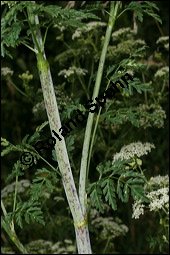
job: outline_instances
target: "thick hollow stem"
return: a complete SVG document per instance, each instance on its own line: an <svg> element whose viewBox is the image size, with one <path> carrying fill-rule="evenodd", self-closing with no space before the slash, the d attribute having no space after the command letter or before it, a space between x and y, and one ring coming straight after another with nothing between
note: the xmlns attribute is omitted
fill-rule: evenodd
<svg viewBox="0 0 170 255"><path fill-rule="evenodd" d="M77 225L81 225L84 221L85 216L82 212L82 210L75 185L72 173L68 156L64 138L63 139L62 135L60 139L56 138L55 150L57 155L58 163L62 178L62 180L66 195L69 205L74 221ZM39 73L41 82L45 104L51 131L51 134L53 134L52 130L57 133L61 125L60 117L59 115L57 103L55 96L53 84L49 67L47 61L38 58L38 62L41 61L39 65L38 64L39 69ZM75 227L77 242L78 250L79 254L91 254L91 250L90 243L88 228L87 226L83 226L79 227ZM40 58L43 58L42 54Z"/></svg>
<svg viewBox="0 0 170 255"><path fill-rule="evenodd" d="M89 236L88 226L86 225L84 226L77 227L75 226L76 239L78 244L81 244L79 245L78 246L78 254L91 254L91 248Z"/></svg>
<svg viewBox="0 0 170 255"><path fill-rule="evenodd" d="M59 167L62 177L63 184L65 189L67 198L69 203L70 209L72 213L74 221L81 222L84 220L79 201L73 177L67 152L64 138L60 135L60 139L56 138L55 150L57 155L58 163ZM53 135L54 135L52 131L53 129L58 134L58 130L62 127L61 123L56 99L51 76L50 70L47 63L47 65L42 68L44 69L39 70L39 72L43 93L45 104L46 109L49 121L52 136Z"/></svg>
<svg viewBox="0 0 170 255"><path fill-rule="evenodd" d="M82 210L75 185L71 169L67 151L65 141L61 135L60 138L56 137L55 149L57 157L58 163L62 178L62 180L68 202L73 218L75 226L76 237L78 250L78 254L91 254L91 248L89 236L88 228L86 220L86 215L82 211ZM54 91L53 83L49 66L47 59L46 61L45 53L43 49L41 33L38 27L36 33L33 37L33 41L39 42L39 49L43 50L37 54L37 65L39 70L39 74L42 88L47 114L52 136L54 132L58 133L58 131L61 127L61 122L56 99ZM31 19L30 22L39 25L38 15L33 18L35 20ZM32 10L28 9L28 13Z"/></svg>

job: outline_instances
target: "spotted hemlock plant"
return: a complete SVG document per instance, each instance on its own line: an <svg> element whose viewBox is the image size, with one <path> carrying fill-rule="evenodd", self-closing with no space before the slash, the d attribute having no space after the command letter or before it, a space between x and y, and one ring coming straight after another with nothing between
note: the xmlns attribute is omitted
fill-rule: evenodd
<svg viewBox="0 0 170 255"><path fill-rule="evenodd" d="M101 162L96 162L95 167L98 173L98 180L91 179L90 172L95 170L89 166L94 154L100 149L94 144L101 143L101 150L107 154L107 145L103 137L108 133L111 138L111 133L118 134L123 127L122 132L126 133L124 127L128 125L143 130L155 126L159 128L163 127L166 115L160 104L163 99L168 76L166 65L156 72L155 78L162 75L163 87L161 91L158 85L153 86L152 81L146 83L144 75L140 81L140 73L146 70L147 64L144 59L148 45L144 41L137 38L137 21L143 22L143 17L145 13L161 23L160 17L154 12L159 10L156 4L148 1L138 2L131 2L126 6L120 1L109 2L110 9L98 2L92 5L88 5L78 10L72 9L68 4L67 8L62 8L56 5L40 4L34 1L1 1L4 8L2 16L2 37L1 52L3 57L12 57L11 48L23 45L35 53L39 75L42 89L38 89L36 99L30 83L34 76L28 71L19 76L23 83L23 91L12 82L12 72L8 69L2 68L2 75L11 83L13 87L33 104L33 113L36 117L46 112L49 119L37 127L33 135L26 135L18 146L2 138L2 144L5 148L2 152L2 157L11 152L19 152L19 157L7 179L8 183L15 179L14 183L4 188L1 203L3 212L2 221L2 226L12 240L23 254L33 253L32 243L24 247L15 231L15 224L22 228L28 223L33 222L45 225L46 220L43 216L43 196L49 197L56 191L61 179L65 191L76 234L76 243L79 254L92 254L88 226L88 217L93 227L93 231L97 233L97 225L104 229L100 238L106 241L105 228L109 234L109 241L117 236L125 234L129 229L121 223L120 219L114 220L109 218L105 220L99 213L107 212L110 207L114 210L118 209L117 203L126 203L130 200L134 200L133 209L133 216L138 218L137 205L143 207L151 204L151 197L148 192L148 182L143 169L140 157L148 153L155 145L148 143L135 142L123 147L114 157ZM55 148L52 152L53 164L47 161L42 154L35 149L35 143L42 139L41 134L48 124L53 137L53 130L57 131L62 127L61 122L66 123L76 110L82 111L87 117L86 129L72 129L72 135L68 130L60 142L56 137ZM58 72L59 81L64 82L54 87L51 75L50 66L45 54L45 46L50 28L55 28L59 34L56 38L57 42L62 42L66 49L55 57L54 61L63 69ZM25 185L18 178L25 178L26 171L32 166L24 164L21 159L24 152L33 159L32 165L36 165L35 175L31 182L26 184L29 192L27 201L22 201L20 195L20 187ZM36 244L43 248L41 252L52 253L76 252L71 243L64 241L65 249L61 248L61 243L44 243L38 239ZM134 15L134 28L122 28L113 32L115 23L125 11L132 11ZM112 81L120 91L113 97L108 97L105 104L102 98L99 105L94 99L110 87ZM75 165L74 160L74 151L76 144L80 139L83 144L81 162ZM12 211L7 211L5 201L11 187L14 193ZM133 76L133 80L129 80L128 84L121 80L125 88L120 87L118 81L126 72ZM70 30L72 35L72 44L68 45L65 39L65 33ZM106 23L96 15L96 11L100 11L108 15ZM167 210L167 197L163 204L154 208L155 212L162 209ZM72 170L79 176L79 182L73 177ZM82 89L77 92L79 96L73 96L81 83ZM97 110L97 114L88 111L94 106ZM41 160L47 167L37 167ZM155 100L153 88L159 93ZM88 108L81 102L89 100ZM164 236L164 243L168 241L167 232ZM104 254L109 246L109 242L106 243ZM69 93L66 87L66 83L70 85ZM55 200L63 198L59 196ZM113 224L113 227L105 227Z"/></svg>

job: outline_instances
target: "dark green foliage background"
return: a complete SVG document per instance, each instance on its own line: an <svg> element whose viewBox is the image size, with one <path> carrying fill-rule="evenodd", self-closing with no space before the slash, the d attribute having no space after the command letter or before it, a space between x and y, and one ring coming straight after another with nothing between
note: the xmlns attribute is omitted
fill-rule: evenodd
<svg viewBox="0 0 170 255"><path fill-rule="evenodd" d="M144 129L134 127L128 122L125 123L116 135L107 130L103 132L104 136L103 141L99 135L96 139L92 155L90 170L90 178L91 182L96 181L99 175L95 170L96 166L102 161L111 160L114 153L118 152L124 144L130 143L134 141L147 141L155 144L155 148L150 155L144 158L143 165L148 169L147 172L148 177L167 174L168 157L168 100L166 96L161 104L162 108L166 111L167 117L164 128L159 129L155 127ZM32 112L33 104L30 102L17 91L6 81L2 78L1 93L2 102L1 118L2 128L1 137L5 138L13 144L20 144L23 138L27 134L33 134L37 126L48 119L45 113L35 117ZM33 240L42 239L56 242L57 240L70 239L74 240L75 237L70 214L66 199L57 203L55 202L54 197L59 195L65 197L64 191L61 183L58 181L58 186L50 198L46 200L42 208L45 216L46 225L44 226L37 223L27 224L21 229L17 228L16 231L22 242L25 244ZM137 220L131 218L132 211L131 206L131 201L125 204L118 201L118 210L105 213L105 217L113 216L117 216L129 227L129 231L126 236L114 239L114 250L108 250L109 253L113 254L117 253L122 254L156 254L157 250L151 250L146 242L146 237L158 231L158 218L149 213ZM33 74L34 79L29 83L31 99L36 104L40 98L37 92L40 87L40 84L36 62L35 54L24 46L21 45L16 48L10 50L13 60L8 57L2 58L2 67L10 67L14 72L12 79L15 84L23 91L22 82L17 76L28 70ZM60 70L69 68L70 64L70 60L62 66L54 58L66 50L66 47L62 41L56 41L56 37L60 35L60 31L52 26L49 30L45 47L46 54L50 64L54 85L62 84L64 80L63 76L58 76ZM146 59L156 51L156 40L161 36L155 22L151 17L144 15L144 23L138 22L138 38L145 40L149 47L146 51ZM76 137L74 146L73 159L75 165L73 173L78 185L79 169L85 128L85 124L81 124L71 133ZM79 98L81 104L86 103L87 98L78 80L75 81L74 86L71 86L66 79L66 83L64 92L68 97ZM13 164L18 158L19 154L15 153L9 153L2 161L2 189L6 185L5 181L12 168ZM153 1L160 9L160 15L163 24L161 28L165 36L168 34L169 1ZM123 27L132 27L132 12L126 12L116 23L114 30L115 31ZM91 233L91 239L93 251L100 254L105 244L95 233ZM35 164L25 171L25 179L32 180L37 167ZM71 37L73 30L68 30L64 35L65 42L72 48L74 43ZM40 1L40 3L50 4L65 7L68 1ZM51 135L48 124L41 134L41 141L46 139ZM80 59L80 66L87 69L92 59ZM49 162L55 164L52 160L50 151L44 151L44 158L47 158ZM107 21L108 15L102 15L101 11L95 11L94 13L102 18L102 21ZM150 80L156 69L152 68L146 74L146 79ZM79 10L82 1L77 1L74 8ZM46 166L41 160L38 164L38 169ZM89 91L90 98L92 94L94 81ZM94 72L97 72L98 63L94 64ZM5 246L7 235L4 233L3 241ZM85 82L88 84L89 75L85 75ZM105 89L105 84L101 84L101 91ZM133 103L138 102L138 99L133 97ZM23 200L27 198L28 194L23 194ZM95 1L88 1L88 4L93 4ZM12 243L9 244L15 250ZM130 2L126 0L126 5ZM98 45L100 49L102 45Z"/></svg>

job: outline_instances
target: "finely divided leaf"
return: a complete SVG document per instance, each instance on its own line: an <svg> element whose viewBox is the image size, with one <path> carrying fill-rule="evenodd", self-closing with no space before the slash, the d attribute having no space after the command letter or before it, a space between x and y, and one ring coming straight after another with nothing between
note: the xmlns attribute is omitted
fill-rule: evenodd
<svg viewBox="0 0 170 255"><path fill-rule="evenodd" d="M109 179L104 180L101 185L101 187L104 187L103 192L103 193L105 196L106 201L110 204L108 205L111 205L112 209L114 210L118 209L117 208L115 197L115 192L114 181L112 179L108 178Z"/></svg>
<svg viewBox="0 0 170 255"><path fill-rule="evenodd" d="M142 23L143 19L143 14L142 5L140 3L132 1L127 7L126 5L127 8L126 9L130 10L135 11L136 15L140 22L141 21Z"/></svg>
<svg viewBox="0 0 170 255"><path fill-rule="evenodd" d="M121 199L122 202L124 202L123 189L123 184L120 179L119 177L117 184L117 190L118 198Z"/></svg>
<svg viewBox="0 0 170 255"><path fill-rule="evenodd" d="M143 13L145 13L152 17L162 24L162 22L159 16L160 15L155 14L152 8L154 8L158 10L160 9L153 3L148 1L146 1L141 3L135 2L134 1L132 2L127 6L126 7L127 10L130 10L135 11L136 15L140 22L141 21L142 23L143 19Z"/></svg>
<svg viewBox="0 0 170 255"><path fill-rule="evenodd" d="M56 183L58 180L56 172L47 170L46 168L41 168L43 169L38 169L35 174L37 178L33 179L30 194L31 192L31 199L34 201L38 200L43 194L44 188L46 188L50 194L51 193L53 192L53 183Z"/></svg>
<svg viewBox="0 0 170 255"><path fill-rule="evenodd" d="M45 223L43 219L42 214L43 214L40 207L38 206L41 205L37 202L35 202L30 200L28 201L23 203L19 202L15 211L14 212L14 217L16 218L16 222L22 229L23 227L23 219L28 223L30 223L30 221L37 222L44 225Z"/></svg>
<svg viewBox="0 0 170 255"><path fill-rule="evenodd" d="M152 2L150 1L145 1L145 3L146 3L150 6L158 10L159 12L159 8L156 6L157 5Z"/></svg>
<svg viewBox="0 0 170 255"><path fill-rule="evenodd" d="M131 185L131 194L134 200L140 200L140 199L145 202L149 202L149 199L145 196L144 192L143 185L133 184L135 185Z"/></svg>
<svg viewBox="0 0 170 255"><path fill-rule="evenodd" d="M43 122L40 126L37 127L33 135L29 138L28 143L30 144L36 141L36 140L40 135L40 133L44 127L48 124L48 121Z"/></svg>
<svg viewBox="0 0 170 255"><path fill-rule="evenodd" d="M104 208L102 198L102 191L100 186L96 184L95 183L94 188L90 195L91 201L93 206L94 206L102 213L104 213Z"/></svg>
<svg viewBox="0 0 170 255"><path fill-rule="evenodd" d="M137 92L141 94L143 90L144 91L149 91L154 89L152 88L151 87L144 84L137 78L133 78L133 81L129 81L129 82L128 86L131 87L135 88L137 91ZM133 95L132 88L130 89L123 89L125 92L126 94L128 91L128 94Z"/></svg>
<svg viewBox="0 0 170 255"><path fill-rule="evenodd" d="M144 185L144 177L143 175L138 173L131 170L121 174L118 180L117 187L117 193L122 202L127 202L129 198L130 191L131 189L131 194L134 199L136 200L140 199L144 201L148 201L145 195L144 194L143 183ZM130 179L127 179L128 178Z"/></svg>
<svg viewBox="0 0 170 255"><path fill-rule="evenodd" d="M57 162L58 162L56 152L55 150L52 150L52 160L56 161Z"/></svg>

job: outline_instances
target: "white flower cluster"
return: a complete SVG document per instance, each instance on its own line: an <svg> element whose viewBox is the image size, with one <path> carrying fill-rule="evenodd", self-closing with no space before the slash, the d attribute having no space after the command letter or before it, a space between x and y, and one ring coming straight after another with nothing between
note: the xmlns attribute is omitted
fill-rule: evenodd
<svg viewBox="0 0 170 255"><path fill-rule="evenodd" d="M7 4L9 8L16 4L16 3L20 1L1 1L1 5L6 4Z"/></svg>
<svg viewBox="0 0 170 255"><path fill-rule="evenodd" d="M32 241L26 245L26 247L30 254L75 254L76 250L76 247L71 240L65 239L63 242L59 241L55 243L54 243L50 241L40 239L38 240Z"/></svg>
<svg viewBox="0 0 170 255"><path fill-rule="evenodd" d="M82 32L86 32L85 33L93 30L98 28L99 27L103 27L107 25L105 22L96 21L92 21L92 22L87 23L85 28L80 28L76 29L72 36L72 40L75 40L73 39L81 37L82 33Z"/></svg>
<svg viewBox="0 0 170 255"><path fill-rule="evenodd" d="M132 33L130 34L135 34L134 30L131 30L130 27L126 27L128 28L122 28L112 33L112 36L115 40L117 36L118 37L119 37L125 34Z"/></svg>
<svg viewBox="0 0 170 255"><path fill-rule="evenodd" d="M0 254L17 254L10 248L12 247L5 247L1 246L1 251L2 253Z"/></svg>
<svg viewBox="0 0 170 255"><path fill-rule="evenodd" d="M132 156L137 155L137 157L142 157L140 156L147 155L149 151L150 152L152 148L154 148L156 147L152 144L147 142L145 143L141 143L140 141L138 142L134 142L128 145L123 146L120 151L120 152L115 154L113 158L113 163L118 159L130 159Z"/></svg>
<svg viewBox="0 0 170 255"><path fill-rule="evenodd" d="M168 51L169 51L169 43L165 43L167 44L164 44L164 48Z"/></svg>
<svg viewBox="0 0 170 255"><path fill-rule="evenodd" d="M169 40L169 36L161 36L163 37L159 37L159 38L156 42L156 44L161 43L167 43Z"/></svg>
<svg viewBox="0 0 170 255"><path fill-rule="evenodd" d="M86 69L78 68L74 66L70 67L68 70L66 69L61 70L58 74L59 76L62 75L66 78L74 74L76 74L80 76L81 75L86 75L86 74L88 71Z"/></svg>
<svg viewBox="0 0 170 255"><path fill-rule="evenodd" d="M156 42L157 44L161 43L164 44L164 48L168 51L169 51L169 36L163 36L159 38Z"/></svg>
<svg viewBox="0 0 170 255"><path fill-rule="evenodd" d="M113 37L113 40L116 41L116 40L120 42L116 45L110 45L108 46L108 50L107 57L111 60L115 57L119 56L119 54L130 54L130 55L134 53L136 49L137 49L142 45L146 45L146 43L142 40L134 40L133 36L132 34L128 34L127 33L126 38L117 37Z"/></svg>
<svg viewBox="0 0 170 255"><path fill-rule="evenodd" d="M163 209L165 213L169 214L169 177L168 175L162 176L158 175L160 176L152 177L151 177L147 184L144 186L146 197L148 197L150 201L147 206L148 207L150 211L156 211L162 209ZM133 211L132 218L138 219L141 214L144 214L144 209L145 205L143 205L141 200L139 200L134 202L133 207L132 205Z"/></svg>
<svg viewBox="0 0 170 255"><path fill-rule="evenodd" d="M129 62L128 62L127 66L134 67L138 66L137 65L135 62L131 61Z"/></svg>
<svg viewBox="0 0 170 255"><path fill-rule="evenodd" d="M44 100L40 102L39 102L35 105L33 106L32 110L33 114L38 114L40 112L45 110L45 105Z"/></svg>
<svg viewBox="0 0 170 255"><path fill-rule="evenodd" d="M144 206L141 202L143 201L139 200L137 202L136 200L132 206L133 210L132 218L138 219L141 214L144 214Z"/></svg>
<svg viewBox="0 0 170 255"><path fill-rule="evenodd" d="M91 223L95 231L96 230L100 230L100 237L103 239L107 239L108 237L109 236L113 238L123 235L125 235L128 231L129 230L127 226L124 224L123 224L121 220L117 217L113 219L113 217L103 217L99 215L97 210L95 209L91 209L90 213L91 217Z"/></svg>
<svg viewBox="0 0 170 255"><path fill-rule="evenodd" d="M14 193L15 187L15 182L12 183L8 185L2 190L1 191L1 198L3 198L8 197L6 196L10 193ZM17 191L18 193L22 193L25 192L25 191L30 185L31 184L29 180L21 180L18 182L18 186Z"/></svg>
<svg viewBox="0 0 170 255"><path fill-rule="evenodd" d="M29 73L28 69L26 72L21 74L22 75L17 76L20 78L24 81L24 80L28 80L28 81L33 79L33 75Z"/></svg>
<svg viewBox="0 0 170 255"><path fill-rule="evenodd" d="M162 128L164 125L164 119L166 119L166 114L165 112L160 105L154 104L149 105L145 104L140 104L138 108L139 118L139 122L140 126L141 126L145 129L149 127L150 127L154 126L158 128ZM145 112L148 113L152 112L152 114L150 115L144 115ZM153 115L155 116L152 116Z"/></svg>
<svg viewBox="0 0 170 255"><path fill-rule="evenodd" d="M104 27L108 24L107 23L98 21L94 21L87 23L86 33L87 32L91 31L97 28L98 27Z"/></svg>
<svg viewBox="0 0 170 255"><path fill-rule="evenodd" d="M144 40L138 39L133 42L136 44L146 45L146 42Z"/></svg>
<svg viewBox="0 0 170 255"><path fill-rule="evenodd" d="M1 70L1 76L12 76L13 75L13 71L8 67L2 67Z"/></svg>
<svg viewBox="0 0 170 255"><path fill-rule="evenodd" d="M81 37L82 32L80 28L76 29L72 36L72 40L75 40L73 39L77 38Z"/></svg>
<svg viewBox="0 0 170 255"><path fill-rule="evenodd" d="M150 204L149 205L150 211L155 211L159 209L162 209L165 205L169 203L169 187L165 187L158 189L159 190L149 192L146 196L151 200Z"/></svg>
<svg viewBox="0 0 170 255"><path fill-rule="evenodd" d="M159 188L163 183L163 186L167 186L169 183L169 176L168 175L162 176L158 175L158 176L153 177L152 176L148 182L147 186L150 185L148 186L159 185Z"/></svg>
<svg viewBox="0 0 170 255"><path fill-rule="evenodd" d="M63 201L64 201L66 200L62 197L60 196L56 196L55 195L54 200L58 202Z"/></svg>
<svg viewBox="0 0 170 255"><path fill-rule="evenodd" d="M161 69L157 70L157 71L154 76L157 77L161 77L166 75L169 74L169 67L167 66L162 67Z"/></svg>

